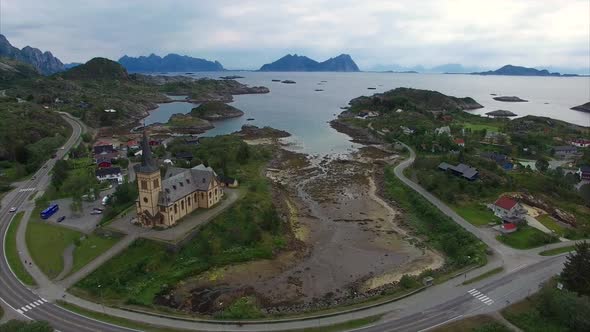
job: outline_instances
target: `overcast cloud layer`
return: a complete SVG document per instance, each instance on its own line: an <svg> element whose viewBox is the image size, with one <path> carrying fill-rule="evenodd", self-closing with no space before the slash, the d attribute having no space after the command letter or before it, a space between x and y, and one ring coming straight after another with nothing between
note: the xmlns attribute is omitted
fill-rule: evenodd
<svg viewBox="0 0 590 332"><path fill-rule="evenodd" d="M469 66L494 68L508 63L531 66L550 66L562 68L590 68L590 0L422 0L404 1L382 0L243 0L239 1L221 0L209 1L101 0L91 1L57 0L1 0L1 31L17 48L29 45L50 51L64 62L83 62L95 56L104 56L115 60L125 54L133 56L139 55L176 53L218 60L227 68L254 69L287 53L304 54L319 60L343 53L350 53L362 69L372 69L379 65L399 64L405 66L423 65L428 67L446 63L459 63Z"/></svg>

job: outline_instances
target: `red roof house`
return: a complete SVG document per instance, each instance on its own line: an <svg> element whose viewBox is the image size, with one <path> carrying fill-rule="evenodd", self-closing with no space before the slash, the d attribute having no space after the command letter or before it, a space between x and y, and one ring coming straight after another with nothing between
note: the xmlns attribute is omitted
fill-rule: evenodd
<svg viewBox="0 0 590 332"><path fill-rule="evenodd" d="M494 212L494 214L498 217L504 220L509 220L509 221L522 219L523 215L527 213L516 200L507 196L502 196L492 204L487 206Z"/></svg>
<svg viewBox="0 0 590 332"><path fill-rule="evenodd" d="M518 202L509 197L505 196L503 196L499 198L494 204L495 205L506 210L511 210L512 208L518 204Z"/></svg>
<svg viewBox="0 0 590 332"><path fill-rule="evenodd" d="M456 138L455 140L454 138L454 143L462 147L466 146L465 145L465 140L462 138Z"/></svg>

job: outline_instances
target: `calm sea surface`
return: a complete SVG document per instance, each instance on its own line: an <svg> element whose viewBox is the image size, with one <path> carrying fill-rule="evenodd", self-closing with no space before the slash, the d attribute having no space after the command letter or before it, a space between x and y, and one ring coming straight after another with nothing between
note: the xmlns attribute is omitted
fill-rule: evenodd
<svg viewBox="0 0 590 332"><path fill-rule="evenodd" d="M243 124L251 124L259 126L269 126L290 132L293 136L290 140L294 145L294 149L313 154L338 153L345 152L356 146L348 141L349 137L337 132L330 127L328 122L341 112L340 106L346 106L349 100L359 96L382 92L398 87L406 87L435 90L445 94L460 97L472 97L485 108L469 112L480 114L499 109L509 110L521 116L530 115L545 116L584 126L590 126L590 114L572 110L570 108L590 101L590 77L563 78L557 77L523 77L427 74L365 73L291 73L231 72L209 73L196 73L186 76L215 78L226 75L237 75L245 77L237 81L253 86L267 86L270 90L269 94L235 96L232 105L244 111L244 117L215 122L215 128L207 132L204 136L211 136L230 133L239 130ZM146 119L146 124L157 122L166 122L173 113L187 113L195 105L181 102L163 104ZM517 96L530 101L526 103L506 103L493 100L492 92L498 95ZM294 80L297 84L282 84L271 79ZM369 86L377 90L368 90ZM321 88L325 91L313 91ZM246 120L253 117L253 121Z"/></svg>

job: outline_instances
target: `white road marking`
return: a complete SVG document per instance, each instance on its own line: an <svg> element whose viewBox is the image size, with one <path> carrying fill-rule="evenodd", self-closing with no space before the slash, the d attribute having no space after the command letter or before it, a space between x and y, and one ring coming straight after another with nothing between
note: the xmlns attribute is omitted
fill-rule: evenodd
<svg viewBox="0 0 590 332"><path fill-rule="evenodd" d="M16 312L20 313L18 314L23 314L23 311L19 309L16 310Z"/></svg>
<svg viewBox="0 0 590 332"><path fill-rule="evenodd" d="M31 310L33 308L28 305L25 305L24 309L25 307L27 310Z"/></svg>
<svg viewBox="0 0 590 332"><path fill-rule="evenodd" d="M36 305L40 305L44 303L40 300L38 300L34 302Z"/></svg>
<svg viewBox="0 0 590 332"><path fill-rule="evenodd" d="M23 307L19 310L25 311L23 312L27 312L29 310L24 307Z"/></svg>
<svg viewBox="0 0 590 332"><path fill-rule="evenodd" d="M468 291L468 293L478 300L489 306L490 305L494 303L494 301L486 295L482 293L475 289L471 289L473 290Z"/></svg>
<svg viewBox="0 0 590 332"><path fill-rule="evenodd" d="M41 298L41 302L42 301L46 303L49 301L45 300L47 299Z"/></svg>
<svg viewBox="0 0 590 332"><path fill-rule="evenodd" d="M19 190L19 192L28 192L36 190L36 188L34 187L30 188L24 188Z"/></svg>

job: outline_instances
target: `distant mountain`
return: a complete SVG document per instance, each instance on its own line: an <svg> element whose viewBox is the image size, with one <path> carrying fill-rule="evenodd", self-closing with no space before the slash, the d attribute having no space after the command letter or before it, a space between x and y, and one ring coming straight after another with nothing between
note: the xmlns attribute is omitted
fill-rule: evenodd
<svg viewBox="0 0 590 332"><path fill-rule="evenodd" d="M428 68L421 65L413 66L411 67L394 64L390 65L376 65L371 68L372 71L388 72L403 73L407 72L430 73L472 73L480 70L482 68L465 66L460 64L454 64L444 64Z"/></svg>
<svg viewBox="0 0 590 332"><path fill-rule="evenodd" d="M82 63L73 62L75 63L70 63L64 64L64 70L70 69L77 66L82 65Z"/></svg>
<svg viewBox="0 0 590 332"><path fill-rule="evenodd" d="M187 56L183 56L176 54L169 54L163 57L163 58L154 54L148 55L150 56L130 57L126 55L120 58L118 62L131 72L179 72L202 71L223 71L224 69L222 65L217 61L213 61Z"/></svg>
<svg viewBox="0 0 590 332"><path fill-rule="evenodd" d="M349 54L342 54L338 56L322 62L318 62L305 56L293 55L289 54L272 63L263 65L259 70L262 71L293 71L304 72L309 71L352 72L356 72L360 71L358 67Z"/></svg>
<svg viewBox="0 0 590 332"><path fill-rule="evenodd" d="M60 60L52 55L50 51L43 52L38 49L27 46L20 50L17 48L11 45L4 35L0 34L0 56L30 64L40 72L45 75L49 75L64 70L64 65Z"/></svg>
<svg viewBox="0 0 590 332"><path fill-rule="evenodd" d="M28 78L39 76L39 74L37 70L29 64L19 61L6 58L0 58L0 82L10 81L15 79Z"/></svg>
<svg viewBox="0 0 590 332"><path fill-rule="evenodd" d="M506 65L496 70L476 73L472 74L479 75L495 75L518 76L558 76L556 77L565 76L579 76L575 74L561 74L557 72L552 73L545 69L541 70L526 67L509 65Z"/></svg>
<svg viewBox="0 0 590 332"><path fill-rule="evenodd" d="M120 64L114 61L104 58L97 57L90 60L86 63L72 68L60 74L59 75L67 79L78 80L104 80L102 79L111 80L125 80L129 78L129 76L125 68Z"/></svg>

